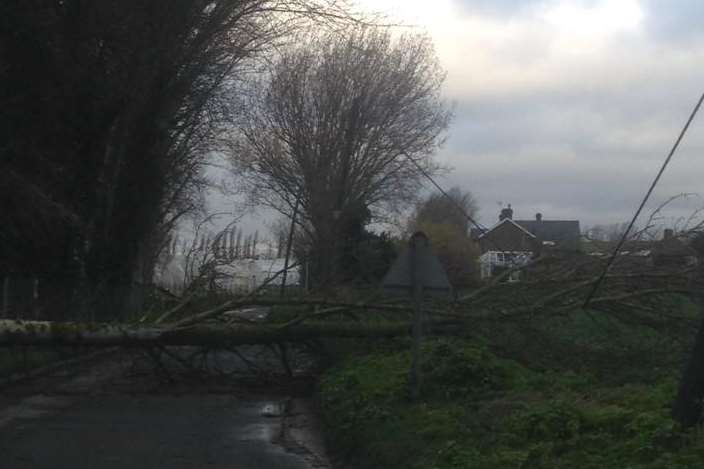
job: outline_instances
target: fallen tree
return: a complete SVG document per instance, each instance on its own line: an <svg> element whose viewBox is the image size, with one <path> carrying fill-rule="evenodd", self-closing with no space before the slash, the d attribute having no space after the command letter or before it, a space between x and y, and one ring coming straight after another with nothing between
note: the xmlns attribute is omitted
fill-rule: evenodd
<svg viewBox="0 0 704 469"><path fill-rule="evenodd" d="M62 345L99 347L172 346L202 346L214 348L256 344L273 344L304 341L325 338L385 338L410 334L412 322L355 323L323 322L286 327L268 324L221 327L209 325L203 325L186 328L133 327L114 325L92 325L80 323L60 323L4 320L0 322L0 346L30 345L35 346L53 346ZM439 331L446 331L448 327L455 328L462 325L462 320L429 321L428 326Z"/></svg>
<svg viewBox="0 0 704 469"><path fill-rule="evenodd" d="M295 342L316 338L371 337L381 338L408 334L414 307L406 300L385 300L376 295L361 301L342 301L326 298L271 299L251 294L244 297L234 298L208 310L184 315L180 305L153 321L135 324L55 323L48 322L0 320L0 346L23 345L54 345L127 346L157 344L162 345L202 345L206 346ZM526 271L526 280L518 284L508 284L495 281L453 302L437 302L424 305L431 327L453 326L459 333L473 321L496 321L565 314L579 309L585 294L598 278L595 274L603 261L586 256L559 258L553 256L538 259L520 268ZM616 269L606 277L608 281L598 297L592 298L590 311L638 321L645 319L637 310L646 311L656 320L672 321L672 315L657 302L664 295L689 295L697 289L695 268L658 269L625 263L624 268ZM239 309L257 307L290 307L296 310L295 316L278 323L272 318L256 324L239 314ZM330 319L339 315L344 319Z"/></svg>

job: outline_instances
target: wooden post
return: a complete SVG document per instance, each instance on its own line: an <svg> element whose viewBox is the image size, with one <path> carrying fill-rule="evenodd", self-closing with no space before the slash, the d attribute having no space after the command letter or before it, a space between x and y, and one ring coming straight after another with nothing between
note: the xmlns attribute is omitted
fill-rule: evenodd
<svg viewBox="0 0 704 469"><path fill-rule="evenodd" d="M285 257L284 268L282 276L280 295L282 298L285 294L285 291L287 276L288 267L290 256L293 239L295 228L295 224L300 202L300 195L296 200L292 216L290 228L288 236Z"/></svg>
<svg viewBox="0 0 704 469"><path fill-rule="evenodd" d="M420 395L420 390L422 382L422 377L420 367L420 350L422 339L422 326L423 328L422 307L423 286L421 270L419 263L419 252L421 248L420 244L424 242L424 235L417 233L411 237L410 244L410 266L412 287L411 287L414 306L414 318L412 336L412 360L409 380L411 395L412 399L417 399Z"/></svg>

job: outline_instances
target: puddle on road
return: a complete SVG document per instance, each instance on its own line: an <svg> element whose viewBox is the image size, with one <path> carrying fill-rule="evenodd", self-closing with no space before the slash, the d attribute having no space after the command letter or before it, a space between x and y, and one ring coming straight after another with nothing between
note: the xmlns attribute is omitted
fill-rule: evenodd
<svg viewBox="0 0 704 469"><path fill-rule="evenodd" d="M260 415L264 417L274 418L277 417L282 417L285 411L285 402L277 402L275 403L265 403L262 407L260 411Z"/></svg>

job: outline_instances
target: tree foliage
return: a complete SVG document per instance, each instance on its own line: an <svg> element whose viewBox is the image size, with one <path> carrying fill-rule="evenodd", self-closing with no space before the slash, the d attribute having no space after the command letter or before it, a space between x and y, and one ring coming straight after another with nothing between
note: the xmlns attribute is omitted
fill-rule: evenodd
<svg viewBox="0 0 704 469"><path fill-rule="evenodd" d="M430 40L424 36L406 35L396 38L386 29L356 28L349 32L313 36L301 45L286 50L274 64L265 79L266 93L252 95L244 105L249 111L242 123L242 138L238 140L236 163L261 200L289 215L300 198L302 226L315 249L313 254L317 280L335 280L334 267L339 263L341 227L353 224L361 211L408 203L418 187L420 174L407 159L412 158L429 172L434 170L431 156L441 143L441 137L449 122L450 114L439 95L444 76L437 63Z"/></svg>
<svg viewBox="0 0 704 469"><path fill-rule="evenodd" d="M447 196L439 192L432 193L424 199L418 202L408 224L408 232L423 231L429 238L434 251L445 269L452 284L456 287L466 286L472 282L477 273L476 262L479 255L478 248L469 236L470 222L467 216L476 217L477 204L471 193L454 186L447 192Z"/></svg>
<svg viewBox="0 0 704 469"><path fill-rule="evenodd" d="M468 215L473 218L477 216L478 208L477 203L471 192L462 190L458 187L453 187L447 191L447 196L439 192L434 192L417 204L411 222L413 224L418 225L426 223L439 224L446 224L456 228L462 234L468 234L471 227Z"/></svg>
<svg viewBox="0 0 704 469"><path fill-rule="evenodd" d="M426 222L418 225L419 230L424 232L430 240L433 251L443 266L453 287L466 287L472 283L477 275L477 260L479 252L477 247L468 236L462 233L449 224L445 223L438 223Z"/></svg>

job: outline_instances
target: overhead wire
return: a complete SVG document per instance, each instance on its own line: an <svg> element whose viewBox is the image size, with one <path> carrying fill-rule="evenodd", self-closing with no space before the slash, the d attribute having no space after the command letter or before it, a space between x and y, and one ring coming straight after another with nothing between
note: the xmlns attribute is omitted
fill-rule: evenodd
<svg viewBox="0 0 704 469"><path fill-rule="evenodd" d="M412 162L419 172L422 175L431 182L436 189L447 199L451 202L460 213L476 228L483 234L488 232L489 230L478 222L467 212L463 206L446 192L424 168L413 158L407 154L404 153L407 159ZM497 242L490 237L486 239L500 252L507 252L499 246ZM514 267L515 263L512 259L511 263Z"/></svg>
<svg viewBox="0 0 704 469"><path fill-rule="evenodd" d="M639 206L608 260L606 265L584 301L583 308L587 307L602 284L626 240L636 221L657 185L684 137L704 101L704 92L697 103L679 134L661 167L642 200Z"/></svg>

